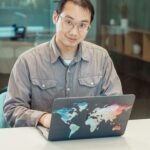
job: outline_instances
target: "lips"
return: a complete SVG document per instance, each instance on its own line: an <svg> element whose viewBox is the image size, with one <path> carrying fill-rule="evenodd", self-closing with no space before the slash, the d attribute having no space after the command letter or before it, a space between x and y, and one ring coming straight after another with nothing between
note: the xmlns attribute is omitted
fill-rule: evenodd
<svg viewBox="0 0 150 150"><path fill-rule="evenodd" d="M68 40L74 42L78 40L74 38L69 38L68 36Z"/></svg>

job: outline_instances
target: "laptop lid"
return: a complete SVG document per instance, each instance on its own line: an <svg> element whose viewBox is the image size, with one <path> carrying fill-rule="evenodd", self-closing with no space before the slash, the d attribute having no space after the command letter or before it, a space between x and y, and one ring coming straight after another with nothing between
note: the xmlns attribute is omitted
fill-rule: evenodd
<svg viewBox="0 0 150 150"><path fill-rule="evenodd" d="M128 120L130 116L132 108L134 103L135 97L133 94L129 94L131 95L113 96L106 96L86 97L82 97L58 98L54 100L52 112L52 116L50 128L49 133L48 140L68 140L75 139L92 138L105 137L120 136L124 134Z"/></svg>

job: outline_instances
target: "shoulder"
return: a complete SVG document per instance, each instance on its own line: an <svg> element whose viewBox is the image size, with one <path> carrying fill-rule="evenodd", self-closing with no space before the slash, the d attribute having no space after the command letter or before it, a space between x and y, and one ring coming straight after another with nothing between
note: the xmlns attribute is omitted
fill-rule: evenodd
<svg viewBox="0 0 150 150"><path fill-rule="evenodd" d="M28 57L28 60L31 56L32 58L35 57L45 54L45 53L49 48L49 42L45 42L47 43L43 43L28 50L23 53L18 57L21 59L27 59Z"/></svg>
<svg viewBox="0 0 150 150"><path fill-rule="evenodd" d="M87 41L83 41L82 43L82 47L86 52L93 53L100 55L108 55L108 53L106 49L100 46L93 43Z"/></svg>
<svg viewBox="0 0 150 150"><path fill-rule="evenodd" d="M25 51L25 52L20 55L14 65L14 67L20 68L21 69L23 67L29 68L33 68L34 65L34 69L35 68L42 65L42 63L47 62L45 61L49 60L49 51L50 47L49 42L47 42L42 44L41 44L30 49Z"/></svg>
<svg viewBox="0 0 150 150"><path fill-rule="evenodd" d="M105 61L107 60L105 59L110 57L106 49L100 46L90 42L84 41L82 43L82 47L84 55L88 56L90 59L90 60L94 58L95 59L99 60L100 61Z"/></svg>

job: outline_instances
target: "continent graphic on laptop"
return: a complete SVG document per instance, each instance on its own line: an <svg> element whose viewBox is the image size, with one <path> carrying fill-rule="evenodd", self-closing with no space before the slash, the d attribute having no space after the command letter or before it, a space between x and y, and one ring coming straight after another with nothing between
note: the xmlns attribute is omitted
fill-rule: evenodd
<svg viewBox="0 0 150 150"><path fill-rule="evenodd" d="M99 129L101 122L110 123L112 127L112 131L114 131L121 130L121 126L117 124L115 124L114 120L125 111L131 109L131 106L122 105L118 104L112 104L112 105L101 107L103 108L98 107L91 111L88 116L86 120L85 121L85 126L89 126L90 127L89 132L92 133ZM61 108L54 111L54 113L58 114L59 115L61 120L68 126L70 130L70 135L69 133L68 138L72 138L70 137L77 132L80 128L80 126L78 125L73 121L72 120L85 110L88 110L88 103L86 102L82 102L78 103L74 103L71 108Z"/></svg>
<svg viewBox="0 0 150 150"><path fill-rule="evenodd" d="M78 113L82 112L84 110L88 107L88 103L86 102L83 102L79 103L75 103L74 102L73 107L69 108L62 108L54 111L54 113L59 114L61 116L61 120L66 124L70 126L69 127L71 131L69 135L69 137L70 139L72 135L79 130L80 126L79 126L74 123L72 123L72 119L76 117L77 115L78 117Z"/></svg>
<svg viewBox="0 0 150 150"><path fill-rule="evenodd" d="M116 104L112 104L114 105L107 106L103 108L96 108L89 114L88 119L85 121L85 125L89 125L90 127L90 132L94 132L97 128L98 130L98 126L102 123L100 122L105 121L106 124L109 120L113 126L114 125L112 129L113 131L118 130L122 129L121 128L121 126L119 125L115 125L114 121L117 117L118 116L122 114L124 110L125 111L126 111L132 107L128 106L123 106Z"/></svg>

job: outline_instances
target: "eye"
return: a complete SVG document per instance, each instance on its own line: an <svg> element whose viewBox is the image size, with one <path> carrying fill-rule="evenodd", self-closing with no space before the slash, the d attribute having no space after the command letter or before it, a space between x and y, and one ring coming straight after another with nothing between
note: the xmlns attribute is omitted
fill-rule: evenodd
<svg viewBox="0 0 150 150"><path fill-rule="evenodd" d="M88 28L88 24L84 23L80 23L79 26L81 29L84 29Z"/></svg>
<svg viewBox="0 0 150 150"><path fill-rule="evenodd" d="M72 20L68 19L65 19L65 23L68 25L72 25Z"/></svg>

